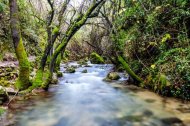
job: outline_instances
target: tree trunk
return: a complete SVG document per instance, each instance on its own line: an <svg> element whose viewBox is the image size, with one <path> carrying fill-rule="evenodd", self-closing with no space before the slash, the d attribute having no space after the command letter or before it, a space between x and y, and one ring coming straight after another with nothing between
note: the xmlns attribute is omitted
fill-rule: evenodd
<svg viewBox="0 0 190 126"><path fill-rule="evenodd" d="M120 56L118 56L118 60L122 65L128 74L135 80L140 83L144 82L143 81L140 77L137 76L139 75L137 75L131 70L129 66L124 59Z"/></svg>
<svg viewBox="0 0 190 126"><path fill-rule="evenodd" d="M66 32L66 36L59 45L56 49L51 59L49 67L48 79L46 81L43 85L42 87L46 90L48 90L49 85L52 79L52 77L55 66L58 55L62 52L64 52L67 45L70 40L73 36L85 23L95 9L100 5L100 7L107 1L103 0L96 3L93 3L93 6L92 4L84 15L78 17L75 21L69 28Z"/></svg>
<svg viewBox="0 0 190 126"><path fill-rule="evenodd" d="M20 90L22 90L27 89L30 85L29 80L30 70L29 72L30 63L29 63L25 49L23 45L20 29L19 19L18 17L18 13L17 0L9 0L10 8L10 20L11 32L14 46L16 55L19 62L19 76L16 83L16 87Z"/></svg>

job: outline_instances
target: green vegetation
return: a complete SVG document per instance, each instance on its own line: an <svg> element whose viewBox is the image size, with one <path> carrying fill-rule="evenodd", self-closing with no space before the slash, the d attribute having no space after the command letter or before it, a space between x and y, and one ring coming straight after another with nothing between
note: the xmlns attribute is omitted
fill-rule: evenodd
<svg viewBox="0 0 190 126"><path fill-rule="evenodd" d="M17 60L19 64L14 63L15 70L0 71L2 86L14 86L20 90L30 89L42 87L47 90L51 82L56 83L57 82L54 76L59 77L63 76L60 70L60 64L72 61L77 61L82 67L88 67L88 59L94 64L103 64L110 63L115 65L114 71L127 72L136 85L152 90L162 95L176 97L187 100L190 100L190 66L190 44L190 11L189 7L190 5L188 0L164 0L160 1L144 0L140 1L134 0L98 0L85 2L77 7L73 7L73 11L68 11L72 0L66 0L62 1L57 5L54 0L46 0L44 5L31 1L17 0L2 0L0 3L0 25L0 41L0 49L2 53L0 55L0 61L6 61L11 62ZM76 68L72 67L68 67L65 72L74 73ZM111 74L110 80L120 79L119 77ZM86 73L89 71L85 70L81 73ZM8 83L9 78L12 82ZM46 10L40 9L47 8Z"/></svg>
<svg viewBox="0 0 190 126"><path fill-rule="evenodd" d="M169 0L159 1L149 1L144 2L128 0L125 4L125 9L119 12L114 21L114 31L116 32L111 33L113 47L117 52L122 54L128 64L124 67L130 76L132 73L128 71L129 67L143 79L136 78L141 82L144 80L144 82L141 86L152 89L154 91L167 96L173 96L188 100L190 99L189 90L190 92L189 79L189 46L190 34L189 29L190 15L188 5L189 7L189 2L186 0L173 1ZM119 61L125 61L120 58ZM134 80L137 76L133 76Z"/></svg>
<svg viewBox="0 0 190 126"><path fill-rule="evenodd" d="M94 52L92 54L91 52L90 59L91 63L96 64L104 64L105 63L103 58L98 54Z"/></svg>

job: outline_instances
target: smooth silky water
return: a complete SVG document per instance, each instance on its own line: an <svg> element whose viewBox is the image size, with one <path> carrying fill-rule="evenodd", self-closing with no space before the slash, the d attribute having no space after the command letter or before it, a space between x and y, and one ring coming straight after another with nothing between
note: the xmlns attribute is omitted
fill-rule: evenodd
<svg viewBox="0 0 190 126"><path fill-rule="evenodd" d="M75 73L64 73L64 77L60 78L58 85L50 88L49 92L47 92L43 95L39 96L33 96L29 99L15 103L11 106L18 106L22 105L22 109L18 107L14 112L10 111L7 115L14 115L14 125L19 126L161 126L165 126L161 120L164 118L170 118L175 116L171 112L165 111L165 109L162 105L158 106L153 103L154 99L150 100L148 102L136 95L136 93L130 90L125 88L125 90L118 88L114 87L112 83L102 81L106 76L108 72L112 69L113 65L94 65L90 64L92 67L81 67L77 68ZM122 85L122 83L126 78L122 77L119 81L115 82L118 85ZM64 72L66 64L61 66L61 71ZM85 69L87 69L88 73L80 73ZM71 63L68 65L78 65L75 63Z"/></svg>

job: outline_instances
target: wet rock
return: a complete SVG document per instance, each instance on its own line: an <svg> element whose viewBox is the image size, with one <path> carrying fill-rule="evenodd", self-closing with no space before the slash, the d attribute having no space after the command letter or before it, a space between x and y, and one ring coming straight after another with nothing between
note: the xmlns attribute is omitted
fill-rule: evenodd
<svg viewBox="0 0 190 126"><path fill-rule="evenodd" d="M70 73L75 73L76 72L74 67L68 67L65 72Z"/></svg>
<svg viewBox="0 0 190 126"><path fill-rule="evenodd" d="M88 64L85 60L81 60L77 62L79 63L77 64L82 65L88 65Z"/></svg>
<svg viewBox="0 0 190 126"><path fill-rule="evenodd" d="M183 123L183 121L176 117L172 117L168 118L165 118L161 119L161 121L164 125L171 126L177 125L178 126L185 126Z"/></svg>
<svg viewBox="0 0 190 126"><path fill-rule="evenodd" d="M153 112L149 110L145 110L143 113L143 115L147 116L148 117L153 116Z"/></svg>
<svg viewBox="0 0 190 126"><path fill-rule="evenodd" d="M9 99L8 96L8 95L4 87L0 86L0 105L1 105Z"/></svg>
<svg viewBox="0 0 190 126"><path fill-rule="evenodd" d="M59 71L58 73L57 71L57 77L63 77L63 73Z"/></svg>
<svg viewBox="0 0 190 126"><path fill-rule="evenodd" d="M91 67L93 66L88 64L83 67Z"/></svg>
<svg viewBox="0 0 190 126"><path fill-rule="evenodd" d="M111 72L109 73L108 73L107 77L103 80L105 81L109 81L116 80L120 79L120 77L118 73L116 72Z"/></svg>
<svg viewBox="0 0 190 126"><path fill-rule="evenodd" d="M148 103L153 103L157 100L153 99L146 99L144 100Z"/></svg>
<svg viewBox="0 0 190 126"><path fill-rule="evenodd" d="M87 73L88 72L87 69L85 69L81 72L83 73Z"/></svg>

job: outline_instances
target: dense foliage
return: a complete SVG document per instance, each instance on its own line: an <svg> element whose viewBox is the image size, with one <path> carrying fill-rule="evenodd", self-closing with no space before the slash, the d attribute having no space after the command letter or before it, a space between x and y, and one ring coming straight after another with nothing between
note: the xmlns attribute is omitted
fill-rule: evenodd
<svg viewBox="0 0 190 126"><path fill-rule="evenodd" d="M185 99L190 99L190 96L188 92L190 92L189 75L189 54L189 50L190 30L189 32L190 16L189 4L188 0L172 0L156 1L152 0L140 1L132 1L128 0L125 5L125 8L117 18L115 21L116 32L112 35L114 43L117 49L123 52L128 62L132 68L136 73L140 73L139 75L145 79L145 82L142 86L150 88L164 95L168 95L178 97Z"/></svg>

